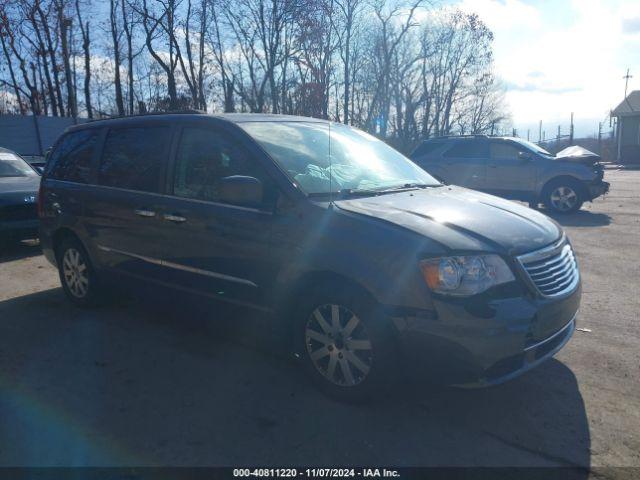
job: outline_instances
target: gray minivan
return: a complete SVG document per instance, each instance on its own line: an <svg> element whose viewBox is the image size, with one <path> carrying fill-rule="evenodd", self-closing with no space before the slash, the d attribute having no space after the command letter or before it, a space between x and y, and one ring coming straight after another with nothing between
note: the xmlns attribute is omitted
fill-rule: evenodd
<svg viewBox="0 0 640 480"><path fill-rule="evenodd" d="M312 118L250 114L162 114L98 121L70 128L57 143L49 157L40 188L41 241L45 255L58 268L62 285L70 300L80 305L94 304L112 279L130 279L133 285L157 285L255 309L290 340L291 350L322 390L343 399L365 398L405 371L446 373L449 383L491 386L519 375L555 354L572 336L581 295L580 274L571 244L560 226L542 214L500 198L441 183L385 143L357 129Z"/></svg>
<svg viewBox="0 0 640 480"><path fill-rule="evenodd" d="M445 182L497 195L505 198L526 201L533 208L542 203L551 211L557 213L571 213L579 210L585 201L590 201L607 193L609 189L609 183L603 181L604 169L599 162L600 156L579 147L572 147L555 155L535 144L516 137L491 137L484 135L438 137L426 140L411 153L411 159L432 175Z"/></svg>

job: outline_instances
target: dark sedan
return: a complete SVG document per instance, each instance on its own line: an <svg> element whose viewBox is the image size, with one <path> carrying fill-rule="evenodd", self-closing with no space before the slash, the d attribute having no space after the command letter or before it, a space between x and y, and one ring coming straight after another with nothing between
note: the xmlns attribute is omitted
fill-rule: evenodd
<svg viewBox="0 0 640 480"><path fill-rule="evenodd" d="M0 244L5 244L12 241L18 241L23 239L34 238L38 237L38 222L36 205L40 180L40 174L17 154L4 148L0 148Z"/></svg>

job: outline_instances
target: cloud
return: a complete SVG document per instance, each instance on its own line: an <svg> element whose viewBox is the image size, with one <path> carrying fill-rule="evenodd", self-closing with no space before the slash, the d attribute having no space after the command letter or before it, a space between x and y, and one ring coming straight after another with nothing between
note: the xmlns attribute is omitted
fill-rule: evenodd
<svg viewBox="0 0 640 480"><path fill-rule="evenodd" d="M504 83L508 90L512 91L529 92L537 92L553 94L562 94L566 93L579 92L584 89L581 87L547 87L533 84L533 83L518 84L511 82L506 81Z"/></svg>
<svg viewBox="0 0 640 480"><path fill-rule="evenodd" d="M556 0L552 2L534 2L526 4L518 0L460 0L459 7L465 10L478 13L483 21L488 24L495 34L494 53L496 74L508 86L506 95L515 125L539 121L561 121L565 124L571 112L575 112L576 119L591 119L596 126L619 101L624 88L622 77L628 67L635 76L628 89L640 88L640 2L636 0Z"/></svg>
<svg viewBox="0 0 640 480"><path fill-rule="evenodd" d="M526 28L530 29L539 27L541 23L540 11L533 6L527 4L520 0L463 0L458 6L464 11L477 13L488 26L494 31L515 30Z"/></svg>
<svg viewBox="0 0 640 480"><path fill-rule="evenodd" d="M627 18L622 20L622 29L624 33L633 34L640 33L640 17L633 18Z"/></svg>

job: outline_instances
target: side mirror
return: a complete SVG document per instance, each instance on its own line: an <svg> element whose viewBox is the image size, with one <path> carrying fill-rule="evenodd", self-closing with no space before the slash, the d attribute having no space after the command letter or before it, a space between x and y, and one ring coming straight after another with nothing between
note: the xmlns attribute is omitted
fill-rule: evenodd
<svg viewBox="0 0 640 480"><path fill-rule="evenodd" d="M257 178L246 176L235 175L223 178L219 185L219 199L223 202L235 205L251 207L257 207L262 203L263 197L263 187L261 182Z"/></svg>
<svg viewBox="0 0 640 480"><path fill-rule="evenodd" d="M519 153L518 151L518 157L520 160L528 162L533 160L533 157L531 153L525 152L520 151Z"/></svg>

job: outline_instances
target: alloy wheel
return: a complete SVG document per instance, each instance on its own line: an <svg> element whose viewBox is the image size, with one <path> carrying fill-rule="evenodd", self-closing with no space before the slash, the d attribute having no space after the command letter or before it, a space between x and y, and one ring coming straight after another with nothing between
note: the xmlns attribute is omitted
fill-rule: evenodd
<svg viewBox="0 0 640 480"><path fill-rule="evenodd" d="M83 298L87 295L89 287L89 278L87 265L83 258L82 254L75 248L69 248L64 252L62 263L64 279L67 286L72 295L79 299Z"/></svg>
<svg viewBox="0 0 640 480"><path fill-rule="evenodd" d="M308 355L317 371L327 380L336 385L351 387L359 384L365 380L371 369L373 361L373 351L371 341L365 325L356 314L344 306L333 304L326 304L316 308L308 319L305 330L305 342Z"/></svg>
<svg viewBox="0 0 640 480"><path fill-rule="evenodd" d="M550 196L551 203L555 209L564 212L568 211L575 207L578 201L578 196L576 192L570 187L564 186L560 186L553 190Z"/></svg>

